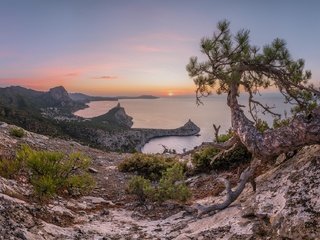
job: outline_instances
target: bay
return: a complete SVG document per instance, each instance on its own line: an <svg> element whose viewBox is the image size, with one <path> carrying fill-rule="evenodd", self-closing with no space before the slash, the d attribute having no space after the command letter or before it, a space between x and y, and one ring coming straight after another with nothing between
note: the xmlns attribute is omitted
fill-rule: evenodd
<svg viewBox="0 0 320 240"><path fill-rule="evenodd" d="M225 133L231 127L230 116L230 111L226 103L226 96L211 96L202 99L203 104L197 106L195 97L172 97L153 99L129 99L119 100L120 104L125 110L127 114L133 117L133 128L160 128L164 129L177 128L182 126L190 119L201 129L200 136L178 137L167 137L152 139L142 148L142 152L147 153L160 153L164 150L163 145L170 149L175 149L179 154L186 150L190 150L199 145L203 142L212 141L214 133L213 128L213 123L217 125L221 125L220 133ZM75 114L82 117L89 118L104 114L119 103L116 101L96 101L88 103L89 108L84 109L77 112ZM285 111L289 112L290 106L284 103L280 94L270 93L258 98L270 106L276 106L276 111L282 113ZM241 104L246 105L247 100L246 96L240 96L239 100ZM267 115L263 116L268 123L272 125L272 117Z"/></svg>

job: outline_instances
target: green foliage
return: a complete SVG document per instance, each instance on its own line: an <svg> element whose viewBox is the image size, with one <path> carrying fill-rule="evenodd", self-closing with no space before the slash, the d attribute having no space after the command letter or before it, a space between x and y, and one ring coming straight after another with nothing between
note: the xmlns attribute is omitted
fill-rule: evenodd
<svg viewBox="0 0 320 240"><path fill-rule="evenodd" d="M256 127L257 129L260 133L264 133L268 128L269 130L269 127L267 122L260 119L258 119L256 123Z"/></svg>
<svg viewBox="0 0 320 240"><path fill-rule="evenodd" d="M59 180L54 178L50 175L42 175L37 178L31 178L31 182L34 188L35 194L41 199L46 199L52 197L56 194L59 187L60 182Z"/></svg>
<svg viewBox="0 0 320 240"><path fill-rule="evenodd" d="M168 200L175 200L183 202L187 201L191 197L191 193L189 189L184 182L184 170L182 165L176 163L165 171L159 182L156 186L152 186L150 180L146 179L141 176L135 176L129 181L128 188L128 192L137 196L138 196L140 202L144 202L147 198L157 202L162 202Z"/></svg>
<svg viewBox="0 0 320 240"><path fill-rule="evenodd" d="M86 171L91 162L89 158L78 152L69 154L68 156L60 152L50 151L38 151L31 149L28 145L23 145L16 155L16 161L23 163L26 167L26 169L29 173L30 181L33 186L37 196L42 199L49 198L57 194L67 190L69 194L76 195L83 194L91 190L95 184L93 179Z"/></svg>
<svg viewBox="0 0 320 240"><path fill-rule="evenodd" d="M16 137L21 138L25 135L25 131L21 128L15 127L11 127L9 131L10 135Z"/></svg>
<svg viewBox="0 0 320 240"><path fill-rule="evenodd" d="M151 198L154 192L154 188L151 185L151 184L150 180L143 178L145 177L139 176L133 176L130 180L128 184L128 191L131 195L132 194L136 195L141 203L145 202L146 198L148 197Z"/></svg>
<svg viewBox="0 0 320 240"><path fill-rule="evenodd" d="M251 159L251 155L246 148L242 145L241 145L229 151L223 152L213 147L208 147L204 148L197 152L192 155L192 162L194 166L194 172L210 172L211 170L220 171L227 170L237 166L241 164L249 162Z"/></svg>
<svg viewBox="0 0 320 240"><path fill-rule="evenodd" d="M118 165L118 167L119 171L124 172L135 172L139 175L143 176L148 179L153 180L157 180L162 176L162 172L163 172L167 169L173 166L178 161L174 158L170 158L159 155L146 154L136 153L126 159ZM184 170L187 169L185 165L181 163L179 163L179 164L184 166Z"/></svg>
<svg viewBox="0 0 320 240"><path fill-rule="evenodd" d="M0 160L0 176L7 178L13 178L22 170L23 166L23 162L22 162L17 159L4 159Z"/></svg>
<svg viewBox="0 0 320 240"><path fill-rule="evenodd" d="M74 196L83 195L91 192L95 186L96 185L95 181L91 175L87 173L84 173L80 175L73 175L69 176L66 180L66 184L68 192L72 195Z"/></svg>
<svg viewBox="0 0 320 240"><path fill-rule="evenodd" d="M165 171L161 179L160 179L158 188L155 194L155 199L160 202L171 199L183 202L185 202L191 197L191 193L189 189L184 182L184 175L183 171L184 171L182 166L178 164L175 164L175 165Z"/></svg>
<svg viewBox="0 0 320 240"><path fill-rule="evenodd" d="M196 172L209 172L211 169L211 159L220 152L219 151L219 150L213 147L209 147L206 147L201 150L197 152L192 155L192 161L194 168Z"/></svg>
<svg viewBox="0 0 320 240"><path fill-rule="evenodd" d="M286 41L278 38L274 39L271 43L261 47L256 46L251 43L249 36L249 30L242 29L235 33L231 33L230 22L224 19L217 24L217 31L209 37L202 38L200 43L201 51L203 57L199 58L194 56L190 58L189 62L186 67L189 75L193 80L197 87L197 97L206 96L211 93L214 88L218 94L225 93L229 93L232 88L237 90L241 89L248 93L249 107L251 112L257 112L269 113L273 116L278 115L272 111L272 107L268 106L260 101L256 96L259 95L260 89L266 89L275 86L284 97L286 102L295 104L297 106L292 109L294 113L304 111L307 115L315 107L320 98L320 92L310 83L311 75L311 71L304 70L305 64L304 59L293 59L287 47Z"/></svg>
<svg viewBox="0 0 320 240"><path fill-rule="evenodd" d="M273 121L273 127L274 129L289 125L290 121L290 119L283 119L275 118Z"/></svg>
<svg viewBox="0 0 320 240"><path fill-rule="evenodd" d="M252 157L251 153L242 145L241 145L229 151L228 151L223 154L222 154L213 161L211 161L210 166L211 169L217 171L222 171L231 169L240 165L246 163L250 162Z"/></svg>
<svg viewBox="0 0 320 240"><path fill-rule="evenodd" d="M218 135L217 139L215 140L220 143L228 141L234 134L231 130L228 130L226 134L222 134Z"/></svg>

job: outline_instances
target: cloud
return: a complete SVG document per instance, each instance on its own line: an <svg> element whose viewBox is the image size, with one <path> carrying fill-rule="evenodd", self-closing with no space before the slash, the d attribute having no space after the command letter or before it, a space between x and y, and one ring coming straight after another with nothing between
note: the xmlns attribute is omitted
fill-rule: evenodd
<svg viewBox="0 0 320 240"><path fill-rule="evenodd" d="M68 77L72 77L77 76L80 74L76 72L70 72L72 73L68 73L63 76Z"/></svg>
<svg viewBox="0 0 320 240"><path fill-rule="evenodd" d="M106 75L108 76L103 76L93 77L93 79L97 79L108 80L113 80L119 78L116 76L110 76Z"/></svg>

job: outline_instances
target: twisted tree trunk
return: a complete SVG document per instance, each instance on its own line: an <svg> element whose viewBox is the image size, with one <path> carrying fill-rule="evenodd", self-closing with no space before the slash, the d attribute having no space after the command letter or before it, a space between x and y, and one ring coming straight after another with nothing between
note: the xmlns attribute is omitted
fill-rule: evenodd
<svg viewBox="0 0 320 240"><path fill-rule="evenodd" d="M237 100L238 94L238 84L232 84L228 96L228 105L231 110L231 120L233 129L237 135L225 143L214 143L212 144L220 149L226 149L230 148L235 144L239 144L239 141L252 153L254 158L252 166L244 171L241 175L239 183L235 191L231 190L230 182L228 180L219 178L225 185L227 193L227 199L222 203L209 206L204 206L199 204L195 207L198 211L198 218L205 214L209 214L218 210L224 209L237 199L245 187L246 184L249 180L255 192L255 188L254 173L257 167L254 165L257 159L266 160L271 159L283 153L296 150L301 147L308 145L316 144L320 143L320 107L318 107L308 116L297 115L287 126L271 130L268 130L263 133L259 132L254 125L254 123L247 118Z"/></svg>
<svg viewBox="0 0 320 240"><path fill-rule="evenodd" d="M233 84L228 95L228 105L231 110L231 120L233 129L236 133L240 140L255 157L262 159L268 159L273 158L283 153L295 150L303 146L320 143L320 107L318 107L308 116L298 115L286 126L272 130L266 130L263 134L259 132L251 121L246 117L237 100L238 85Z"/></svg>

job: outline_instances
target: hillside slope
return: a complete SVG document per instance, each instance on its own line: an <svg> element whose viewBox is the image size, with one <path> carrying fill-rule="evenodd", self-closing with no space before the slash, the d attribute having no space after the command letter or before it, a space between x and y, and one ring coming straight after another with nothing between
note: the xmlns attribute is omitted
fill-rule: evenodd
<svg viewBox="0 0 320 240"><path fill-rule="evenodd" d="M192 214L191 205L196 202L207 203L221 201L224 194L217 196L211 196L201 199L193 199L187 207L167 202L160 207L148 205L148 210L142 210L134 207L133 199L125 191L126 184L130 176L117 171L116 166L129 154L108 153L80 145L75 142L55 139L29 132L21 139L10 136L9 132L10 126L1 122L0 127L0 158L11 157L20 144L25 143L37 149L57 150L65 152L76 151L82 151L93 159L93 168L97 170L93 175L97 181L97 186L91 195L75 199L65 199L60 197L48 203L41 205L33 200L31 193L31 187L23 179L9 180L0 177L0 239L173 239L320 239L320 144L304 148L294 157L279 164L257 178L257 192L253 193L248 185L239 199L228 208L213 215L198 219ZM200 183L206 185L211 185L207 176L201 175L188 180L191 186Z"/></svg>

